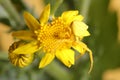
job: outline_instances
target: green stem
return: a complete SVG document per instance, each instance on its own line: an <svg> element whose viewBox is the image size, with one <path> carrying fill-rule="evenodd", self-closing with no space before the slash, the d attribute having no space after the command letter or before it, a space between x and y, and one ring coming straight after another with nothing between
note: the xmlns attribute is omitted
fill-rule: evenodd
<svg viewBox="0 0 120 80"><path fill-rule="evenodd" d="M90 6L91 0L83 0L82 3L81 10L81 14L85 17L84 21L87 21L89 8Z"/></svg>
<svg viewBox="0 0 120 80"><path fill-rule="evenodd" d="M54 16L55 13L58 8L63 1L64 0L52 0L50 1L51 5L51 16Z"/></svg>
<svg viewBox="0 0 120 80"><path fill-rule="evenodd" d="M58 64L59 63L54 61L49 65L50 66L46 68L46 70L50 75L55 77L56 79L57 80L72 80L72 77L67 70L60 65Z"/></svg>

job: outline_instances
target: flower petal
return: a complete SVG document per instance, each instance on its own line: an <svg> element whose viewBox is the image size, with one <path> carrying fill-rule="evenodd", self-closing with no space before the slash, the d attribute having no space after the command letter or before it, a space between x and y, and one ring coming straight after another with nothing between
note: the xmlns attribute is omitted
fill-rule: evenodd
<svg viewBox="0 0 120 80"><path fill-rule="evenodd" d="M74 16L73 21L77 20L80 21L81 21L85 18L81 15L76 15L78 16Z"/></svg>
<svg viewBox="0 0 120 80"><path fill-rule="evenodd" d="M13 36L20 39L25 40L34 40L34 36L33 38L34 34L32 32L28 31L16 31L12 33L12 37Z"/></svg>
<svg viewBox="0 0 120 80"><path fill-rule="evenodd" d="M50 15L50 4L48 4L44 9L39 19L40 23L42 26L46 23L47 23L48 20Z"/></svg>
<svg viewBox="0 0 120 80"><path fill-rule="evenodd" d="M79 42L77 43L76 41L72 47L76 50L82 55L84 55L85 51L86 53L86 48L87 46L81 42Z"/></svg>
<svg viewBox="0 0 120 80"><path fill-rule="evenodd" d="M48 65L55 57L55 55L50 53L46 53L44 57L42 59L39 65L39 68L42 68Z"/></svg>
<svg viewBox="0 0 120 80"><path fill-rule="evenodd" d="M74 64L74 51L70 49L62 49L61 51L57 51L56 53L56 57L64 63L67 67L72 67L70 66Z"/></svg>
<svg viewBox="0 0 120 80"><path fill-rule="evenodd" d="M82 38L86 36L89 36L91 34L87 31L88 27L85 23L84 23L80 21L74 21L72 24L73 34L74 32L75 36Z"/></svg>
<svg viewBox="0 0 120 80"><path fill-rule="evenodd" d="M38 42L31 42L29 43L24 45L17 48L13 51L13 53L18 54L31 54L35 52L41 48L38 48L37 43Z"/></svg>
<svg viewBox="0 0 120 80"><path fill-rule="evenodd" d="M39 23L30 13L26 12L24 12L24 18L27 25L31 31L32 31L36 30L40 28L40 24Z"/></svg>
<svg viewBox="0 0 120 80"><path fill-rule="evenodd" d="M69 24L73 21L73 19L78 13L77 9L76 11L69 11L63 12L61 16L64 21Z"/></svg>
<svg viewBox="0 0 120 80"><path fill-rule="evenodd" d="M90 59L91 63L90 68L88 73L90 73L93 67L93 59L92 52L87 46L87 45L82 42L80 42L76 43L78 42L74 43L74 45L72 47L78 51L78 53L79 51L81 55L84 55L86 50L87 52L88 50L88 52Z"/></svg>

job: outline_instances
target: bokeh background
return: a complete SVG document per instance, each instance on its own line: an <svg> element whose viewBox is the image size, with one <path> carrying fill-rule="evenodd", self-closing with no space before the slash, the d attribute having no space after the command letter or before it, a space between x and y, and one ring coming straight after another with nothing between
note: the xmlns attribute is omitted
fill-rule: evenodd
<svg viewBox="0 0 120 80"><path fill-rule="evenodd" d="M0 0L0 80L120 80L120 0ZM11 64L8 59L8 49L10 45L14 42L14 38L11 35L12 31L20 30L25 29L27 28L23 18L23 11L27 11L29 12L37 18L35 19L39 18L40 15L44 7L44 6L49 3L51 4L51 14L55 14L55 16L60 16L60 15L63 11L70 10L79 10L82 15L84 16L84 20L85 22L89 27L89 29L88 29L91 34L91 36L84 39L84 41L93 52L94 60L94 66L92 71L89 75L88 72L90 63L88 54L85 55L79 59L76 60L76 64L70 68L65 67L60 61L56 60L54 60L51 64L46 67L42 69L38 69L38 66L39 58L34 60L34 61L30 66L23 68L16 67Z"/></svg>

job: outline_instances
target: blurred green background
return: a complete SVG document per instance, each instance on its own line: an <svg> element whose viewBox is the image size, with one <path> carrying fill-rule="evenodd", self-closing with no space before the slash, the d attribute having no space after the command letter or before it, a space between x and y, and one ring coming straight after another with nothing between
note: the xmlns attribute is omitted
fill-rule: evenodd
<svg viewBox="0 0 120 80"><path fill-rule="evenodd" d="M103 78L108 76L104 76L105 72L109 70L114 70L119 69L120 67L120 45L119 36L120 38L119 31L119 23L120 25L119 18L119 14L120 10L118 5L120 5L120 1L118 0L0 0L0 80L119 80L120 78L120 77L115 79L111 78ZM29 12L37 18L39 18L39 16L44 7L44 6L49 3L51 4L51 14L55 13L55 16L60 16L60 15L63 11L70 10L79 10L82 15L84 16L84 20L85 22L89 27L89 29L88 29L91 34L91 36L85 38L84 41L93 52L94 60L94 66L92 72L89 74L87 73L89 69L90 61L89 62L89 57L87 54L82 57L76 61L76 64L70 68L65 67L60 61L56 60L54 60L51 64L46 67L42 69L38 69L38 66L39 60L35 59L35 60L30 66L23 68L19 68L14 66L9 62L7 54L8 54L7 50L14 40L10 35L12 31L21 30L21 29L25 29L27 28L24 22L23 17L22 15L25 10ZM120 71L118 70L117 74L115 75L120 75ZM110 11L115 11L115 13L111 13ZM117 4L115 4L115 1L118 1ZM111 72L110 74L113 74L112 71Z"/></svg>

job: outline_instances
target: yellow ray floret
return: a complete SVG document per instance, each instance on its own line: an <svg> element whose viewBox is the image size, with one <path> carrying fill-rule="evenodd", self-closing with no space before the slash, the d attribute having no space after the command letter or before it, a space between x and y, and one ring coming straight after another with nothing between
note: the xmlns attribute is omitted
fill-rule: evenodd
<svg viewBox="0 0 120 80"><path fill-rule="evenodd" d="M22 31L16 31L12 33L12 37L13 36L19 39L24 40L36 40L33 38L37 37L30 31L20 30ZM21 34L22 34L22 35L21 36Z"/></svg>
<svg viewBox="0 0 120 80"><path fill-rule="evenodd" d="M43 68L51 62L55 57L55 55L50 53L46 53L44 57L42 59L39 65L39 68Z"/></svg>
<svg viewBox="0 0 120 80"><path fill-rule="evenodd" d="M19 47L14 50L13 53L18 54L29 54L27 53L32 54L37 51L38 51L40 47L38 48L36 40L34 43L34 41L29 43L28 43L25 45Z"/></svg>
<svg viewBox="0 0 120 80"><path fill-rule="evenodd" d="M24 18L26 23L30 30L34 32L34 30L40 29L40 25L38 21L29 13L25 11L23 15L24 15Z"/></svg>
<svg viewBox="0 0 120 80"><path fill-rule="evenodd" d="M63 50L56 51L56 57L64 63L67 67L71 67L74 63L74 51L70 49L61 49Z"/></svg>
<svg viewBox="0 0 120 80"><path fill-rule="evenodd" d="M72 29L75 35L76 36L82 38L86 36L89 36L91 34L87 31L88 27L84 22L79 21L75 20L77 21L73 21L72 25Z"/></svg>
<svg viewBox="0 0 120 80"><path fill-rule="evenodd" d="M42 26L47 23L50 15L50 4L48 4L44 9L39 19L40 22Z"/></svg>

